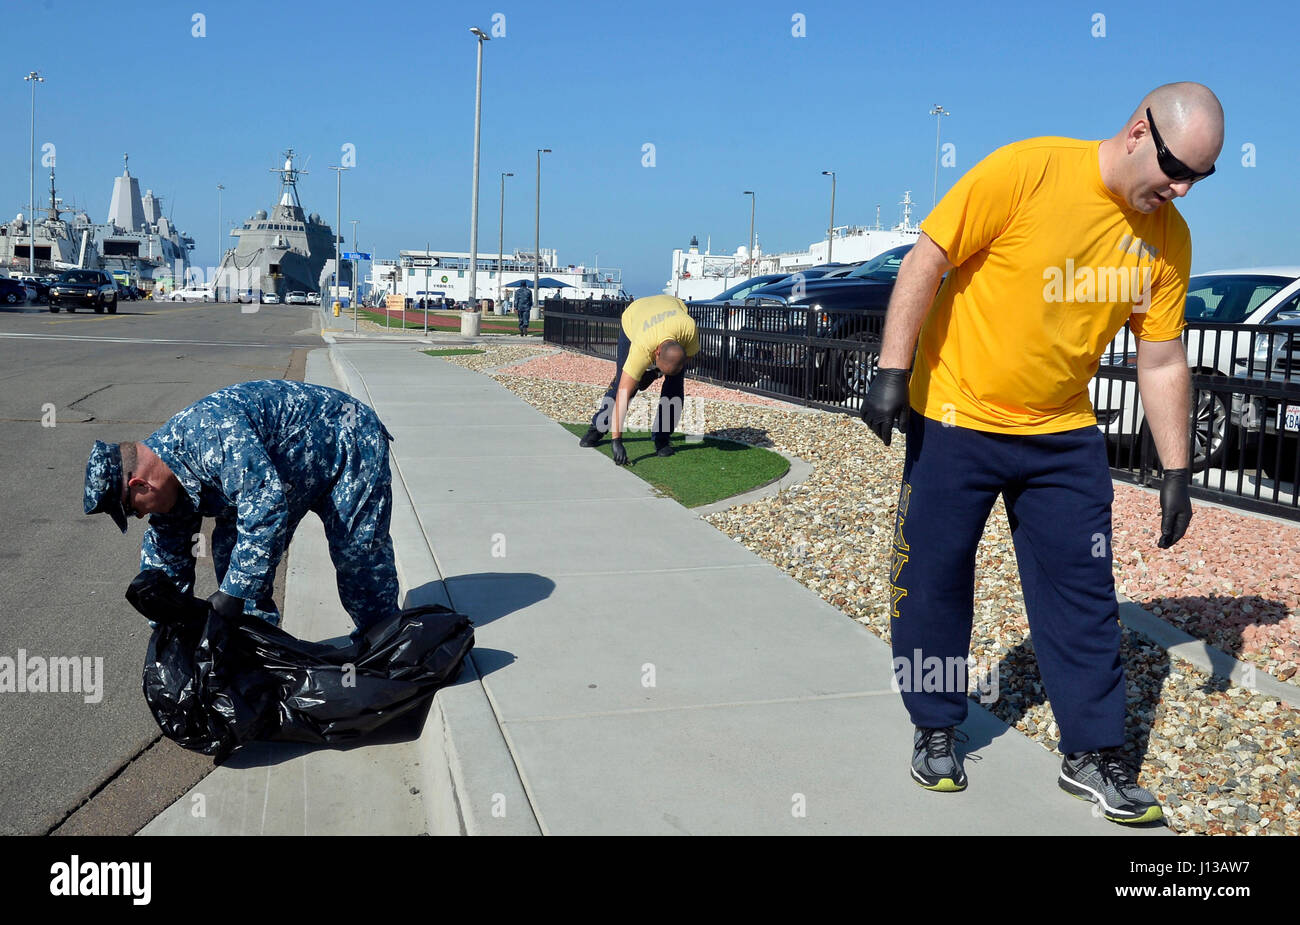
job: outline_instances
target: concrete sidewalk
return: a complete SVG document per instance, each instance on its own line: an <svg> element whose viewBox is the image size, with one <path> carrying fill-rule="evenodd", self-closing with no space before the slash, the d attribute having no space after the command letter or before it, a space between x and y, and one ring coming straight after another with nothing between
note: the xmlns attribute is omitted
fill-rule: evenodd
<svg viewBox="0 0 1300 925"><path fill-rule="evenodd" d="M908 776L912 728L891 683L890 647L794 580L599 454L489 378L419 352L410 344L351 342L329 350L337 384L317 350L308 364L308 380L339 385L373 406L395 436L393 537L407 604L444 601L476 621L476 647L458 683L439 692L428 715L376 743L343 751L263 745L241 751L146 828L145 833L264 833L677 834L1127 834L1057 788L1059 760L973 703L964 730L981 760L968 759L969 790L956 795L924 792ZM338 604L320 526L310 517L291 547L285 628L310 639L341 635L351 626ZM201 794L205 816L193 814Z"/></svg>

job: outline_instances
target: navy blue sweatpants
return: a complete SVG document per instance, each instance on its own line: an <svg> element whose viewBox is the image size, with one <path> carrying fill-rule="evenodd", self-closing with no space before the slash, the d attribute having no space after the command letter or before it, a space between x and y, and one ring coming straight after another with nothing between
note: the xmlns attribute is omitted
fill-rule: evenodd
<svg viewBox="0 0 1300 925"><path fill-rule="evenodd" d="M683 407L684 395L684 372L673 375L665 375L652 432L656 450L669 443L671 435L675 430ZM613 379L591 421L591 427L603 433L608 433L612 427L613 415L619 383L631 348L630 340L620 326L616 365ZM648 387L659 375L658 370L651 368L642 378L633 392L631 398Z"/></svg>
<svg viewBox="0 0 1300 925"><path fill-rule="evenodd" d="M954 672L925 673L912 665L919 657L926 666L951 665L968 657L972 627L976 548L997 495L1002 494L1010 523L1034 649L1061 736L1061 752L1076 752L1124 744L1125 680L1119 651L1121 636L1111 565L1111 505L1113 493L1103 435L1093 426L1054 434L1006 435L947 425L913 412L909 415L904 472L895 529L891 575L891 633L895 670L913 725L929 729L958 725L967 717L966 684L917 684L918 678L954 677Z"/></svg>

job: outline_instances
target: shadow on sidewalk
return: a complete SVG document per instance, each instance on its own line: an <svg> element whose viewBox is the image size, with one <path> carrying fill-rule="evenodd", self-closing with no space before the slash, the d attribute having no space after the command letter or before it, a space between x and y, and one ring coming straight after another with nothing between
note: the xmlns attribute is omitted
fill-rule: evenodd
<svg viewBox="0 0 1300 925"><path fill-rule="evenodd" d="M1170 661L1166 650L1126 627L1122 632L1121 651L1126 683L1125 748L1138 766L1144 761L1153 724L1160 706L1162 689L1170 670ZM1027 634L1020 642L1005 653L993 669L997 676L996 699L982 705L1011 729L1038 705L1049 703L1033 646L1032 634ZM1053 751L1059 750L1059 734L1053 737L1047 728L1055 719L1051 715L1035 720L1025 732ZM973 735L968 751L989 744L994 735L978 742Z"/></svg>
<svg viewBox="0 0 1300 925"><path fill-rule="evenodd" d="M555 582L549 578L533 573L481 572L448 577L441 582L431 582L411 592L412 599L419 599L417 595L437 593L439 584L443 586L453 608L469 617L478 628L547 598L554 592Z"/></svg>
<svg viewBox="0 0 1300 925"><path fill-rule="evenodd" d="M532 573L489 572L456 576L443 582L433 581L412 589L407 596L407 606L448 601L454 609L468 616L478 628L551 596L556 585L551 579ZM247 769L277 765L319 751L347 751L356 748L413 741L421 736L432 702L431 697L426 703L369 735L342 744L324 745L271 742L252 742L230 755L221 765L232 768ZM513 663L516 657L510 652L476 645L470 652L474 667L461 670L452 686L478 682L481 678Z"/></svg>

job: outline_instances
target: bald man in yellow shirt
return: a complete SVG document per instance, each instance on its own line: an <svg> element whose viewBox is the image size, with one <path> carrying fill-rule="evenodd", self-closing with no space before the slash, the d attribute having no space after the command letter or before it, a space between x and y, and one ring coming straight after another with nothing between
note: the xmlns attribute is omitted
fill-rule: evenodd
<svg viewBox="0 0 1300 925"><path fill-rule="evenodd" d="M1199 83L1175 83L1149 92L1114 137L1099 141L1038 137L999 148L962 177L921 226L923 233L901 266L886 319L877 375L864 402L862 416L886 444L905 415L907 446L893 540L890 600L894 671L914 728L911 775L918 784L933 791L961 791L968 785L954 741L967 713L966 677L930 685L930 666L966 663L972 630L975 550L997 495L1003 496L1011 526L1034 650L1061 735L1061 789L1098 804L1105 818L1119 823L1155 823L1163 818L1158 800L1138 783L1132 755L1125 755L1125 684L1111 562L1111 485L1107 453L1087 392L1102 352L1126 321L1138 341L1137 382L1163 469L1161 548L1179 542L1192 516L1188 485L1190 375L1181 336L1191 257L1189 229L1171 201L1211 174L1223 142L1223 110L1213 92Z"/></svg>
<svg viewBox="0 0 1300 925"><path fill-rule="evenodd" d="M696 325L681 300L672 296L660 295L633 300L622 312L615 375L579 445L585 447L596 446L607 431L613 435L612 456L616 465L625 465L628 460L621 438L628 405L635 394L646 389L662 374L664 382L653 428L653 439L657 456L670 456L674 452L669 441L681 414L684 397L684 372L687 360L699 353L700 345Z"/></svg>

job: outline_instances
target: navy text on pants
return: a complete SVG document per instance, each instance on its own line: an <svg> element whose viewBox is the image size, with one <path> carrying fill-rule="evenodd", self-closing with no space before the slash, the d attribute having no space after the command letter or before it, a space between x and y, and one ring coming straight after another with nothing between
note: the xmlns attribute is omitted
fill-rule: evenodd
<svg viewBox="0 0 1300 925"><path fill-rule="evenodd" d="M968 706L964 672L960 690L908 682L922 676L951 676L947 671L924 675L912 665L919 657L928 665L952 665L968 658L973 617L976 548L998 494L1003 496L1011 528L1034 650L1061 735L1060 750L1065 753L1119 746L1124 743L1125 683L1120 653L1121 634L1111 566L1111 505L1113 493L1103 435L1093 426L1059 433L1020 435L990 433L940 423L914 412L909 417L904 473L894 533L891 569L891 635L895 672L914 726L937 729L962 723Z"/></svg>

